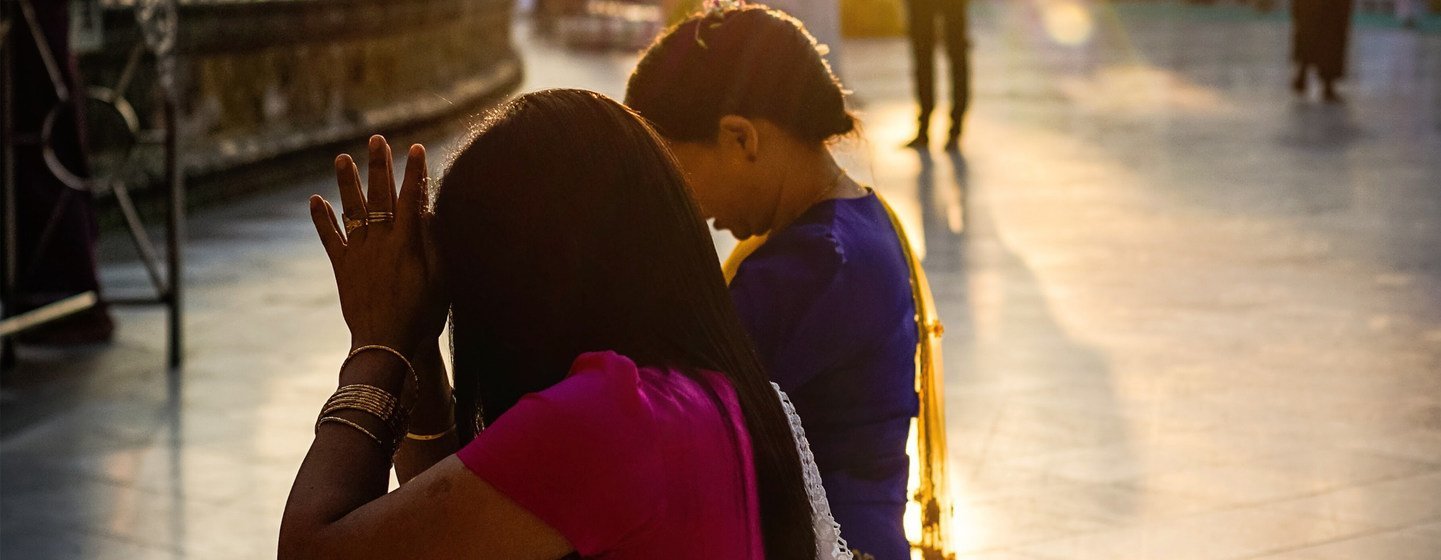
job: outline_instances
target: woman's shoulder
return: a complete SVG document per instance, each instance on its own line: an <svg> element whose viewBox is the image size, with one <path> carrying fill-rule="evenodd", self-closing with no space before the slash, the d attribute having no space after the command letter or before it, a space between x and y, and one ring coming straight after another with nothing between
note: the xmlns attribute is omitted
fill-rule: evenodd
<svg viewBox="0 0 1441 560"><path fill-rule="evenodd" d="M670 369L641 366L625 355L610 350L583 353L575 359L566 379L527 398L540 401L552 411L563 411L575 422L604 421L611 424L624 423L636 429L649 429L644 426L658 422L656 400L668 401L700 394L700 384ZM713 372L702 372L701 378L724 396L731 389L724 376Z"/></svg>
<svg viewBox="0 0 1441 560"><path fill-rule="evenodd" d="M640 370L633 361L615 352L590 352L577 357L567 378L545 390L525 396L456 454L462 464L499 491L564 535L583 556L593 556L615 548L625 537L647 527L665 498L665 489L653 482L664 478L664 460L658 446L655 421L645 405L639 387Z"/></svg>
<svg viewBox="0 0 1441 560"><path fill-rule="evenodd" d="M607 350L583 353L576 357L566 377L558 383L522 399L522 401L533 401L553 412L561 413L572 422L584 422L604 419L608 421L642 422L647 415L642 389L640 369L633 360L616 352Z"/></svg>
<svg viewBox="0 0 1441 560"><path fill-rule="evenodd" d="M541 441L547 442L556 456L577 460L599 460L604 456L636 462L654 463L656 422L641 390L640 369L631 359L612 351L583 353L576 358L567 377L555 385L525 396L476 437L459 455L469 465L487 455L518 462L517 454L535 454Z"/></svg>
<svg viewBox="0 0 1441 560"><path fill-rule="evenodd" d="M895 232L877 198L874 194L865 197L827 201L815 206L786 228L775 233L741 265L741 276L749 264L749 268L789 274L808 283L827 283L848 267L867 266L857 260L864 261L874 252L870 247L896 239Z"/></svg>
<svg viewBox="0 0 1441 560"><path fill-rule="evenodd" d="M764 243L741 264L737 277L754 276L778 276L808 284L827 282L843 268L847 261L847 255L832 212L815 209L784 229L770 234Z"/></svg>
<svg viewBox="0 0 1441 560"><path fill-rule="evenodd" d="M584 352L575 358L565 379L542 392L568 396L576 393L595 394L585 389L599 389L604 394L636 387L640 376L639 368L633 360L612 350Z"/></svg>

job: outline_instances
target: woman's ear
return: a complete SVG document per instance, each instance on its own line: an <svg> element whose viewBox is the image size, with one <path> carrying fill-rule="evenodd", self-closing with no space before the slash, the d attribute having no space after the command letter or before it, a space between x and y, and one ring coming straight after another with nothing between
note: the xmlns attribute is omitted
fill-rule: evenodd
<svg viewBox="0 0 1441 560"><path fill-rule="evenodd" d="M751 162L756 161L759 151L759 134L755 125L750 119L735 115L726 115L720 118L717 139L723 150L731 151Z"/></svg>

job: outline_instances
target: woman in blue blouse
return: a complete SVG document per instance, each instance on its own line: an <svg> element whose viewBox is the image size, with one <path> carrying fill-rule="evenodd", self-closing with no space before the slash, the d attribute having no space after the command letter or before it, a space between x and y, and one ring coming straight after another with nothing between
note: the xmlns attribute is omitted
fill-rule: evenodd
<svg viewBox="0 0 1441 560"><path fill-rule="evenodd" d="M715 10L686 20L665 34L646 52L628 83L627 104L653 123L678 158L707 217L742 240L763 236L744 244L730 287L735 305L773 379L790 395L805 425L835 518L852 549L880 560L911 558L902 523L907 497L908 459L905 448L911 419L917 415L916 360L918 332L908 259L885 207L873 192L852 180L831 156L827 142L854 131L857 122L846 110L842 89L823 59L813 39L793 18L755 5Z"/></svg>

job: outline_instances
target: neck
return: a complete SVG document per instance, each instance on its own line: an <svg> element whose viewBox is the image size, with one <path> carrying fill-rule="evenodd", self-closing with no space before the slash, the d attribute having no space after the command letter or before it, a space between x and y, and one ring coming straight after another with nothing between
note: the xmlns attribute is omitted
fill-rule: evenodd
<svg viewBox="0 0 1441 560"><path fill-rule="evenodd" d="M821 146L796 154L792 159L797 164L787 173L780 191L770 231L780 231L816 204L829 200L841 198L856 198L865 194L865 190L848 177L827 148Z"/></svg>

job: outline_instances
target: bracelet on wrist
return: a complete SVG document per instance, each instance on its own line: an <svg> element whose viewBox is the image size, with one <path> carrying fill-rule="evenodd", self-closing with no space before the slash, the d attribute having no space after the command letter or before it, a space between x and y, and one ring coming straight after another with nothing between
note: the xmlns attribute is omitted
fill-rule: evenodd
<svg viewBox="0 0 1441 560"><path fill-rule="evenodd" d="M414 441L431 441L438 440L456 431L456 427L453 423L450 427L441 432L430 434L424 434L406 433L405 438Z"/></svg>
<svg viewBox="0 0 1441 560"><path fill-rule="evenodd" d="M315 425L316 432L323 424L332 423L344 425L360 432L372 440L390 455L394 455L407 435L407 426L415 403L402 407L398 396L376 386L365 384L348 384L337 389L324 405ZM418 374L404 354L393 348L381 345L365 345L353 349L342 363L342 372L356 356L367 351L379 351L391 354L400 360L406 368L418 396L420 388ZM357 422L334 414L345 410L353 410L375 417L384 425L388 433L383 437Z"/></svg>

